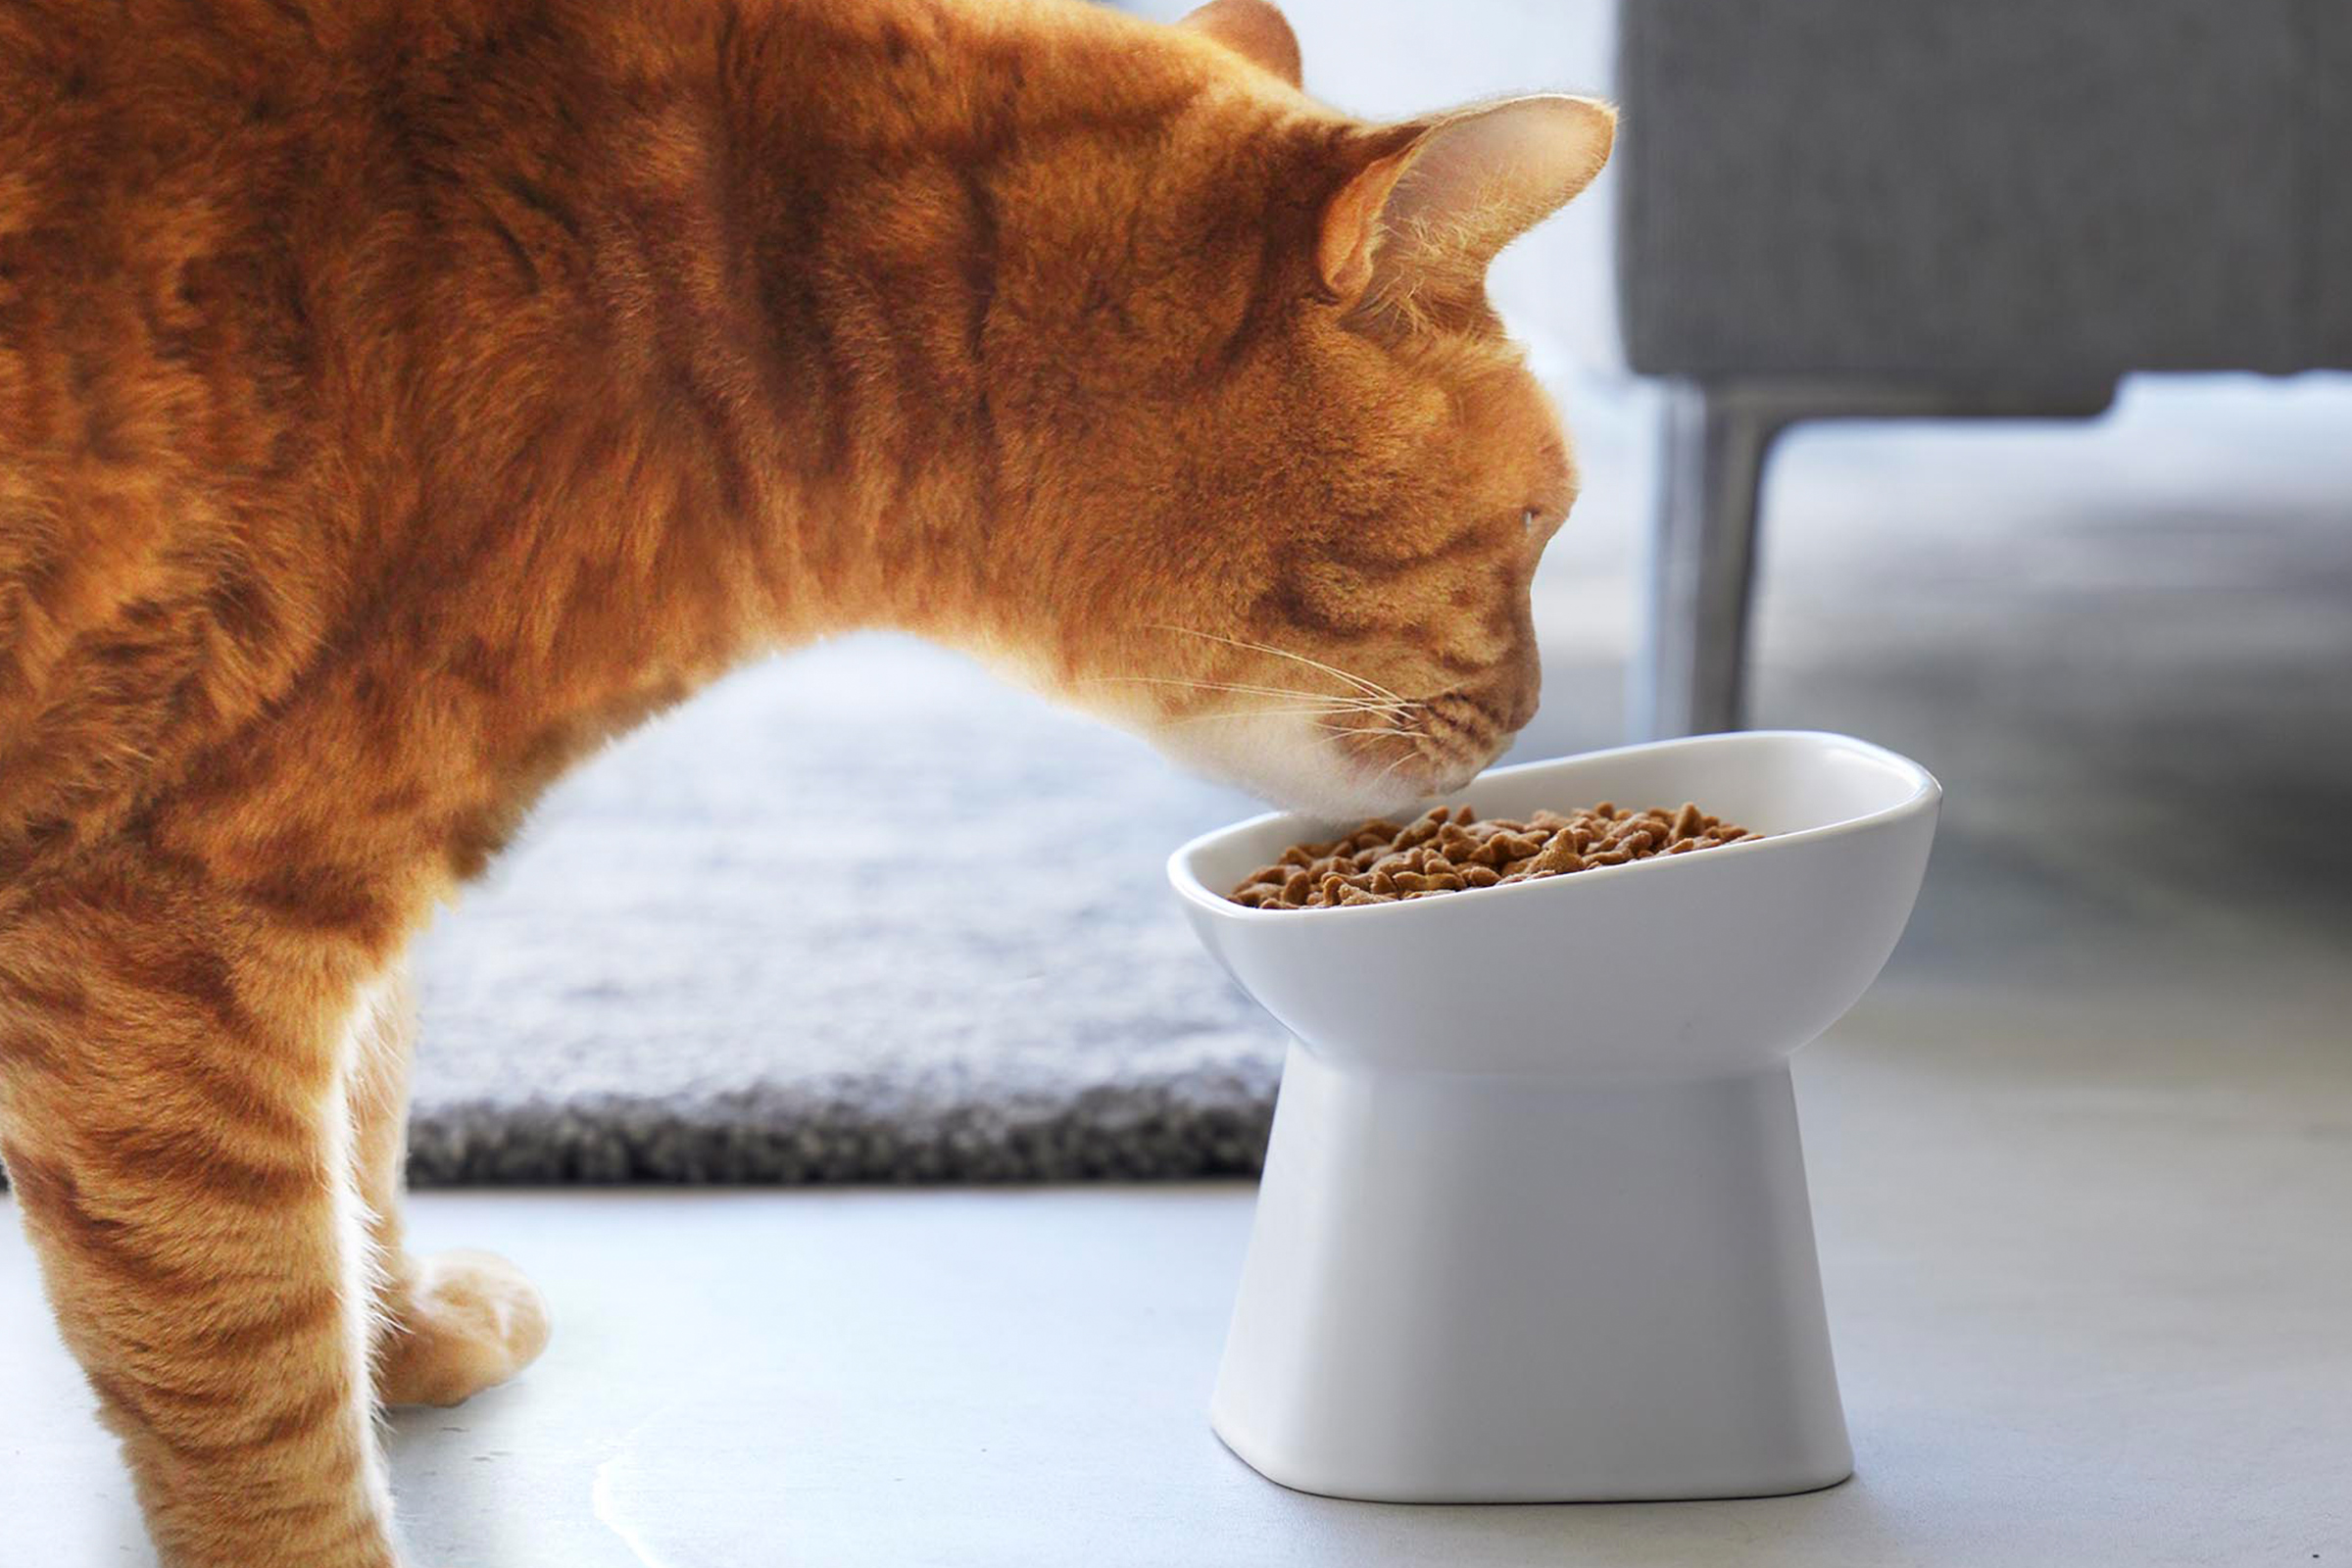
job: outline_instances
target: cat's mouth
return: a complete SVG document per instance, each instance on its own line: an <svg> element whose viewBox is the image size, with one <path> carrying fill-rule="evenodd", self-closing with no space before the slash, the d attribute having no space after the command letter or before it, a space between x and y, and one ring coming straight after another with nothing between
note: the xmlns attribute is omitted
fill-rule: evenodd
<svg viewBox="0 0 2352 1568"><path fill-rule="evenodd" d="M1435 701L1424 707L1416 721L1379 738L1389 750L1370 785L1379 789L1392 775L1403 797L1390 806L1460 790L1498 756L1509 740L1481 718L1453 712Z"/></svg>

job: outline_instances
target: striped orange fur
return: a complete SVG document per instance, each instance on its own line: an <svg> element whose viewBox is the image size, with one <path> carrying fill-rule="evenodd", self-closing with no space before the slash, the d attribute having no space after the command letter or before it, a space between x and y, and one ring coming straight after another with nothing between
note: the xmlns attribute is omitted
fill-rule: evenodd
<svg viewBox="0 0 2352 1568"><path fill-rule="evenodd" d="M537 1295L496 1257L408 1255L397 1211L410 1022L401 954L433 906L485 866L548 782L603 741L753 655L860 626L936 638L1283 799L1346 809L1447 787L1494 756L1536 700L1528 577L1575 495L1567 443L1483 297L1494 251L1589 182L1609 151L1609 113L1577 99L1519 99L1396 126L1358 122L1302 94L1292 33L1263 0L1219 0L1179 28L1042 0L0 0L0 1147L64 1332L124 1446L156 1541L172 1568L380 1568L396 1559L374 1405L458 1399L528 1363L548 1335Z"/></svg>

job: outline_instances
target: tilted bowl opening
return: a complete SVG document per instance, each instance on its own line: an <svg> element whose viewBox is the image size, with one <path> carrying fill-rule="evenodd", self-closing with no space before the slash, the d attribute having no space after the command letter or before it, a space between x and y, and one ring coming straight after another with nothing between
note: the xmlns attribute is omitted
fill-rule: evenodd
<svg viewBox="0 0 2352 1568"><path fill-rule="evenodd" d="M1938 798L1938 786L1918 764L1868 743L1839 735L1795 731L1751 731L1648 744L1494 769L1446 798L1446 805L1466 802L1481 816L1526 817L1542 808L1566 812L1606 800L1633 808L1693 802L1703 810L1768 837L1701 852L1710 857L1764 851L1774 842L1849 829ZM1508 889L1342 909L1259 911L1229 903L1227 892L1295 844L1333 839L1358 825L1277 812L1203 836L1178 850L1169 862L1170 879L1184 897L1241 917L1285 919L1435 909L1463 899L1593 884L1625 875L1654 874L1651 862L1592 870Z"/></svg>

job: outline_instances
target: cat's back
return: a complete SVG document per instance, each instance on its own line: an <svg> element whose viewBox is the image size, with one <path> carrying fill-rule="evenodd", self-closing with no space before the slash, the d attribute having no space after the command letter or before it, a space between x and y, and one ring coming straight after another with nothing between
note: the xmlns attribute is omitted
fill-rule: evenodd
<svg viewBox="0 0 2352 1568"><path fill-rule="evenodd" d="M302 302L291 294L317 192L336 177L329 166L338 117L337 55L315 36L302 7L240 3L165 6L148 0L0 0L0 447L20 466L45 455L120 465L167 459L194 435L228 433L190 403L211 369L215 397L228 391L218 371L279 370L302 347L289 333Z"/></svg>
<svg viewBox="0 0 2352 1568"><path fill-rule="evenodd" d="M463 555L478 532L516 526L535 453L578 450L532 433L581 411L601 419L666 386L667 315L631 308L652 289L649 258L708 239L711 176L680 162L730 21L768 0L0 0L0 887L42 845L85 841L322 682L305 678L391 624L410 629L436 615L436 576L413 563ZM612 366L650 368L616 393L593 379ZM590 244L623 219L625 243Z"/></svg>
<svg viewBox="0 0 2352 1568"><path fill-rule="evenodd" d="M0 872L27 840L67 833L74 819L122 798L132 760L166 760L174 746L250 700L293 653L299 613L327 564L305 556L300 520L317 490L321 444L318 320L307 294L320 185L332 180L334 63L301 5L152 4L145 0L0 0Z"/></svg>

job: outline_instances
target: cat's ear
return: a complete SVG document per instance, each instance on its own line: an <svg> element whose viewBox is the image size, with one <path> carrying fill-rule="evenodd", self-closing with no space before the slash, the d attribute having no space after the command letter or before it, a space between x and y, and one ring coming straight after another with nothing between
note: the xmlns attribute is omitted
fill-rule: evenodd
<svg viewBox="0 0 2352 1568"><path fill-rule="evenodd" d="M1178 25L1202 33L1297 88L1301 84L1301 59L1296 36L1281 11L1267 0L1210 0L1182 19Z"/></svg>
<svg viewBox="0 0 2352 1568"><path fill-rule="evenodd" d="M1330 292L1343 301L1356 301L1384 276L1409 287L1419 275L1451 282L1476 282L1498 250L1580 193L1605 166L1614 140L1615 110L1592 99L1551 95L1518 98L1374 134L1362 146L1369 160L1347 179L1325 208L1315 261Z"/></svg>

